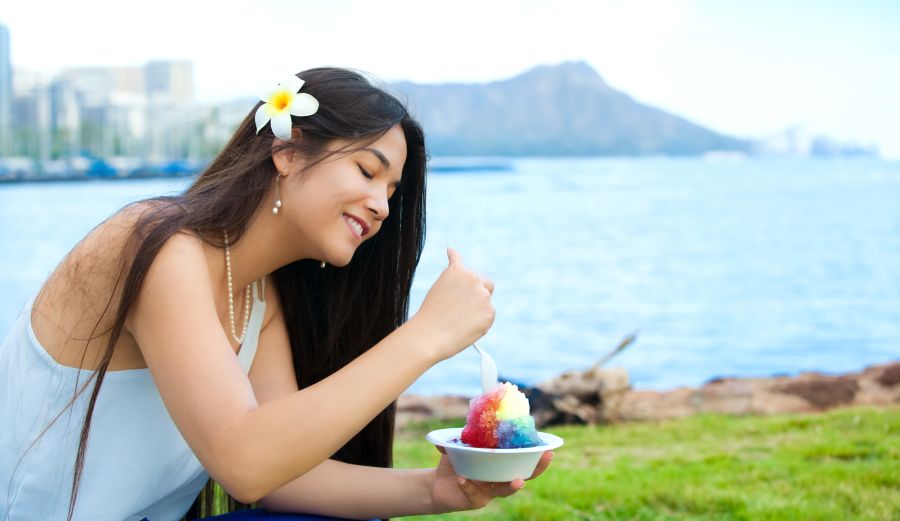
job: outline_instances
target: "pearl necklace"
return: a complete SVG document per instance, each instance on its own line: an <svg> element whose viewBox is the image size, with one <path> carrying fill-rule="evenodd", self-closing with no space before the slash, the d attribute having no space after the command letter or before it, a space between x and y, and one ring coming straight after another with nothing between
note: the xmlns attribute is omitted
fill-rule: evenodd
<svg viewBox="0 0 900 521"><path fill-rule="evenodd" d="M243 330L239 337L236 333L234 307L233 290L229 244L227 231L224 231L224 243L227 283L229 311L230 327L232 337L238 344L242 343L245 336L249 321L249 317L251 305L251 287L249 284L245 289L245 300Z"/></svg>

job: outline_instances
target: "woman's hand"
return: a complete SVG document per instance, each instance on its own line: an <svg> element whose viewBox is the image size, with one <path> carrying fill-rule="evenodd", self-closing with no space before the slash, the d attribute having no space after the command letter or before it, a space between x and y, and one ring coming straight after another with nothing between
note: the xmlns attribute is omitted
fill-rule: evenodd
<svg viewBox="0 0 900 521"><path fill-rule="evenodd" d="M506 497L513 494L525 486L524 480L517 479L507 483L503 482L496 483L477 481L466 479L456 474L443 447L436 447L442 454L440 461L435 470L435 476L432 488L432 501L437 514L465 510L479 509L483 507L496 497ZM546 470L553 456L553 451L546 451L541 458L534 472L527 480L534 479Z"/></svg>
<svg viewBox="0 0 900 521"><path fill-rule="evenodd" d="M495 285L490 279L475 272L463 265L461 257L455 250L448 248L448 267L444 270L428 292L419 310L411 321L427 330L427 337L434 340L436 361L441 361L454 355L466 348L487 333L494 321L495 312L490 299Z"/></svg>

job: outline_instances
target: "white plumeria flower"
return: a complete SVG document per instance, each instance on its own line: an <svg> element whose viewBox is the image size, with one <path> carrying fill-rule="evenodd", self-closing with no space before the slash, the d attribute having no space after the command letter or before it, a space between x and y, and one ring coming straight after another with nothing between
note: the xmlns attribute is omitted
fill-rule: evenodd
<svg viewBox="0 0 900 521"><path fill-rule="evenodd" d="M272 129L276 137L286 141L291 139L291 130L292 124L291 115L300 116L306 116L314 114L318 110L319 103L312 95L298 92L305 82L296 76L291 76L288 80L281 83L267 94L261 97L261 101L266 102L255 112L255 119L257 134L270 120Z"/></svg>

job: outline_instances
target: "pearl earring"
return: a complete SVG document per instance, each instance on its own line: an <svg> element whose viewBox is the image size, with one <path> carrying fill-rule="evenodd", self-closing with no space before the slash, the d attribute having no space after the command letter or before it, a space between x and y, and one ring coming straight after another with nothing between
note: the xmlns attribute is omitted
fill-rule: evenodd
<svg viewBox="0 0 900 521"><path fill-rule="evenodd" d="M320 268L324 269L326 265L326 263L323 259L320 264Z"/></svg>
<svg viewBox="0 0 900 521"><path fill-rule="evenodd" d="M282 206L282 202L280 198L279 189L279 179L281 176L280 172L276 173L275 182L275 199L274 204L272 208L272 212L275 216L278 214L280 209Z"/></svg>

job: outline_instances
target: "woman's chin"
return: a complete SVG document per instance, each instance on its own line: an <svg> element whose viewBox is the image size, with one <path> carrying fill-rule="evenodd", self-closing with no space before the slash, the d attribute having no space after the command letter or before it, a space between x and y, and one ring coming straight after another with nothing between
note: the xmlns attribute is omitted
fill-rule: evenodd
<svg viewBox="0 0 900 521"><path fill-rule="evenodd" d="M330 266L342 268L350 264L358 249L360 244L342 244L337 248L330 248L324 258L325 262Z"/></svg>
<svg viewBox="0 0 900 521"><path fill-rule="evenodd" d="M355 250L349 252L345 252L339 255L333 256L329 256L326 260L327 263L332 266L341 268L345 267L351 263Z"/></svg>

